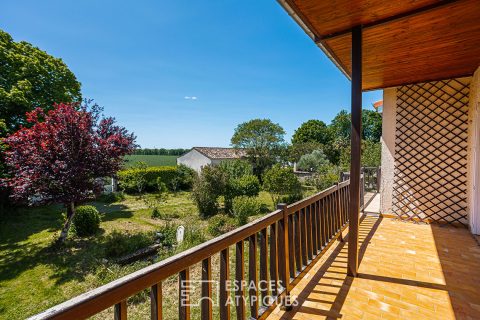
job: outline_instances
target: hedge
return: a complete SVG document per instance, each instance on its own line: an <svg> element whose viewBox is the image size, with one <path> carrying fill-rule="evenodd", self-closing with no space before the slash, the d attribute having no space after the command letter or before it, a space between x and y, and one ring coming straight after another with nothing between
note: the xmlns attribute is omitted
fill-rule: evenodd
<svg viewBox="0 0 480 320"><path fill-rule="evenodd" d="M161 166L159 167L149 167L145 169L145 174L146 184L145 191L157 191L158 189L157 179L161 178L162 182L169 186L171 185L171 181L176 177L177 173L177 166ZM133 177L135 173L143 169L137 169L133 168L133 169L122 170L117 173L119 182L119 187L124 190L128 193L135 193L137 189Z"/></svg>

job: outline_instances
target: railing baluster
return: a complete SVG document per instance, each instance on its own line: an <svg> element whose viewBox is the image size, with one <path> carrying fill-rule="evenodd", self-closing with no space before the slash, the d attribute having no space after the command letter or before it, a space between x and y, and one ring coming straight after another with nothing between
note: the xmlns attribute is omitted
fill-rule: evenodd
<svg viewBox="0 0 480 320"><path fill-rule="evenodd" d="M323 201L324 200L320 199L317 202L317 209L318 229L318 246L319 252L321 252L324 246L324 242L323 238L324 230L323 210Z"/></svg>
<svg viewBox="0 0 480 320"><path fill-rule="evenodd" d="M273 283L274 281L272 288L272 296L276 296L278 293L277 287L278 281L278 273L277 250L277 232L276 228L277 224L273 223L270 227L270 240L269 244L270 248L270 262L269 266L270 272L270 278Z"/></svg>
<svg viewBox="0 0 480 320"><path fill-rule="evenodd" d="M328 241L328 206L327 199L325 196L322 200L322 212L323 218L322 216L323 222L323 244L325 247Z"/></svg>
<svg viewBox="0 0 480 320"><path fill-rule="evenodd" d="M235 266L236 272L235 276L236 280L236 285L235 300L237 319L240 320L244 320L245 317L244 290L243 286L244 282L244 245L243 240L236 243L236 264Z"/></svg>
<svg viewBox="0 0 480 320"><path fill-rule="evenodd" d="M294 225L294 231L295 253L295 257L296 273L299 274L302 270L302 263L301 259L302 255L301 238L301 231L299 215L300 215L299 211L298 211L293 214Z"/></svg>
<svg viewBox="0 0 480 320"><path fill-rule="evenodd" d="M285 288L287 280L286 273L286 254L284 249L285 245L284 233L286 232L285 229L286 225L282 219L278 223L277 247L278 249L278 274L281 285ZM281 293L280 289L277 293Z"/></svg>
<svg viewBox="0 0 480 320"><path fill-rule="evenodd" d="M222 250L220 254L220 282L219 303L219 307L220 319L230 320L230 304L226 302L228 302L228 298L230 294L227 286L227 282L229 278L230 274L229 261L229 248L225 248L227 249Z"/></svg>
<svg viewBox="0 0 480 320"><path fill-rule="evenodd" d="M152 286L150 291L151 305L151 319L154 320L162 320L162 284L161 282Z"/></svg>
<svg viewBox="0 0 480 320"><path fill-rule="evenodd" d="M307 265L310 261L312 261L313 256L312 241L312 230L311 211L311 207L309 204L305 209L306 230L307 246L307 255L308 261Z"/></svg>
<svg viewBox="0 0 480 320"><path fill-rule="evenodd" d="M329 241L331 236L331 223L330 210L329 203L330 205L329 196L326 196L325 199L325 209L326 227L326 232L325 237L326 235L325 241L326 239L326 245Z"/></svg>
<svg viewBox="0 0 480 320"><path fill-rule="evenodd" d="M327 213L328 219L328 234L327 243L331 240L334 234L333 220L332 207L332 202L331 195L328 195L327 198L327 209L328 215Z"/></svg>
<svg viewBox="0 0 480 320"><path fill-rule="evenodd" d="M121 302L116 304L114 307L114 319L117 320L126 320L127 318L127 304L126 300L122 300Z"/></svg>
<svg viewBox="0 0 480 320"><path fill-rule="evenodd" d="M334 191L332 194L332 211L334 219L333 218L334 224L334 230L333 234L335 235L338 232L339 228L339 218L338 220L339 214L337 204L337 191Z"/></svg>
<svg viewBox="0 0 480 320"><path fill-rule="evenodd" d="M288 234L289 252L289 260L288 258L289 264L289 275L291 279L295 278L295 252L298 251L293 244L294 244L294 224L293 215L289 215L288 218Z"/></svg>
<svg viewBox="0 0 480 320"><path fill-rule="evenodd" d="M212 287L211 278L212 274L211 267L211 257L207 257L209 258L202 260L202 285L201 292L202 290L201 311L201 320L212 320Z"/></svg>
<svg viewBox="0 0 480 320"><path fill-rule="evenodd" d="M290 272L289 270L290 266L289 259L289 248L291 245L289 242L289 216L286 204L278 204L276 209L282 210L283 218L279 222L278 238L279 240L278 244L279 254L279 269L280 277L282 281L282 285L285 287L284 292L285 290L281 308L288 311L292 309L292 306L290 302L290 280L289 276Z"/></svg>
<svg viewBox="0 0 480 320"><path fill-rule="evenodd" d="M317 221L317 202L314 202L311 206L311 214L312 242L312 248L313 254L315 257L318 253L318 249L317 242L318 244Z"/></svg>
<svg viewBox="0 0 480 320"><path fill-rule="evenodd" d="M338 226L340 234L339 236L339 240L342 241L343 241L343 235L342 231L343 223L343 209L341 199L342 191L339 187L339 185L337 182L336 201L337 210L338 222Z"/></svg>
<svg viewBox="0 0 480 320"><path fill-rule="evenodd" d="M261 230L259 234L260 238L260 269L259 288L261 296L260 307L263 307L263 303L268 295L268 274L267 263L268 259L267 240L267 228Z"/></svg>
<svg viewBox="0 0 480 320"><path fill-rule="evenodd" d="M302 270L308 264L307 257L307 247L306 226L306 221L305 217L306 215L305 208L300 210L299 214L300 214L299 218L300 226L301 243L302 259Z"/></svg>
<svg viewBox="0 0 480 320"><path fill-rule="evenodd" d="M334 192L330 194L330 206L332 222L332 238L333 238L336 232L336 225L335 208L335 203Z"/></svg>
<svg viewBox="0 0 480 320"><path fill-rule="evenodd" d="M190 320L190 282L189 269L185 269L179 273L179 320Z"/></svg>
<svg viewBox="0 0 480 320"><path fill-rule="evenodd" d="M255 319L258 318L258 289L257 266L257 238L255 233L249 237L249 286L248 284L249 290L249 294L250 310L251 318Z"/></svg>

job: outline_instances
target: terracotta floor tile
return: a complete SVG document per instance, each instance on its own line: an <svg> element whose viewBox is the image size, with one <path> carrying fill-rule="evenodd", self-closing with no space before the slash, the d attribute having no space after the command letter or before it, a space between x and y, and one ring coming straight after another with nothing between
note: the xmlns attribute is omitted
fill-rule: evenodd
<svg viewBox="0 0 480 320"><path fill-rule="evenodd" d="M360 237L359 278L346 277L348 249L348 242L338 242L332 246L326 254L318 260L305 277L297 283L292 293L298 296L299 306L286 313L277 307L267 319L272 320L307 319L311 320L340 318L344 320L355 319L480 319L480 248L466 229L407 223L394 220L367 216L360 225Z"/></svg>

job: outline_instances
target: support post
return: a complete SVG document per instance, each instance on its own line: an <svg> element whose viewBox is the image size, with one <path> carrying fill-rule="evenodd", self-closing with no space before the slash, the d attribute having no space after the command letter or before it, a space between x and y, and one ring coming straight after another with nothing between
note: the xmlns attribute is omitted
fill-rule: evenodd
<svg viewBox="0 0 480 320"><path fill-rule="evenodd" d="M358 246L360 199L361 152L361 129L362 107L362 26L357 26L352 29L352 54L351 52L352 64L351 97L351 153L350 176L350 199L349 222L348 245L348 265L347 274L356 278L358 270Z"/></svg>

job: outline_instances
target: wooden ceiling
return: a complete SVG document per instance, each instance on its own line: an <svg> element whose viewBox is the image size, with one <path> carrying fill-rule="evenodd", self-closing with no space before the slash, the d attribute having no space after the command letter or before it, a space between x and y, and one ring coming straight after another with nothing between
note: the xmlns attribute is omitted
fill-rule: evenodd
<svg viewBox="0 0 480 320"><path fill-rule="evenodd" d="M472 74L480 64L480 0L437 1L431 0L278 0L296 19L313 39L345 74L351 75L351 29L359 25L363 25L363 90L369 90L419 82L452 78Z"/></svg>

